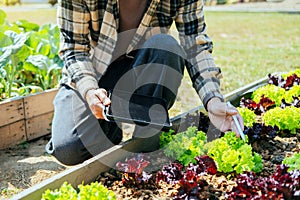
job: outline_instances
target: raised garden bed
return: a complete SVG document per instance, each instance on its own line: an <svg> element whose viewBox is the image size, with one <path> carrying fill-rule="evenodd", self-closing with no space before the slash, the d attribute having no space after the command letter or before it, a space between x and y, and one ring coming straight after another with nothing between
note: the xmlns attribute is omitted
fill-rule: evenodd
<svg viewBox="0 0 300 200"><path fill-rule="evenodd" d="M66 181L76 188L76 186L83 183L88 184L96 180L101 181L108 180L110 183L112 188L125 188L122 185L117 187L118 183L121 184L120 180L116 182L111 181L119 176L114 175L109 166L115 166L115 163L131 156L131 152L141 152L151 144L151 142L146 142L142 139L132 139L122 144L117 145L81 164L71 168L24 191L12 198L15 199L40 199L43 192L47 189L51 189L53 190L58 188ZM281 141L275 141L272 140L268 141L258 141L253 148L266 155L265 158L276 160L279 155L280 151L288 150L293 151L293 145L290 146L288 141L285 141L285 147L283 147ZM202 111L204 111L203 107L201 106L184 113L171 119L172 120L173 128L176 132L180 132L186 130L188 126L194 125L198 126L198 122L191 118L198 115ZM230 93L225 96L227 101L230 101L234 104L246 93L266 83L269 77L264 78ZM149 192L150 188L140 188L142 189L134 188L128 189L127 187L125 196L131 193L137 195L136 198L140 195L148 195L149 199L151 196ZM274 163L268 162L264 166L271 165L262 173L270 174L274 167ZM264 148L270 148L273 146L279 147L276 151L272 151L273 155L267 154L264 152ZM216 179L226 185L225 181L226 177L223 176L220 180L211 176L210 179ZM158 159L157 163L162 165L164 160ZM293 142L293 141L298 139L287 139ZM216 194L222 191L215 190ZM158 191L154 192L157 198ZM171 189L166 186L167 191ZM148 141L152 141L149 137ZM108 177L113 179L109 180ZM158 157L162 159L162 156ZM129 189L130 193L127 193ZM133 196L129 197L133 199ZM213 192L214 190L209 191Z"/></svg>
<svg viewBox="0 0 300 200"><path fill-rule="evenodd" d="M6 100L0 103L0 113L6 113L0 115L0 149L4 149L25 142L27 142L50 133L52 117L53 117L53 106L52 102L57 92L57 89L48 90L43 92L22 97L18 97Z"/></svg>
<svg viewBox="0 0 300 200"><path fill-rule="evenodd" d="M56 24L48 24L40 25L23 20L19 20L13 23L9 23L6 18L6 12L0 9L0 17L1 15L0 26L1 31L0 38L1 41L0 48L0 110L1 114L0 119L0 149L4 149L45 135L50 133L50 126L52 119L53 109L52 102L57 90L53 89L57 86L61 76L61 70L63 63L58 55L59 39L60 32Z"/></svg>

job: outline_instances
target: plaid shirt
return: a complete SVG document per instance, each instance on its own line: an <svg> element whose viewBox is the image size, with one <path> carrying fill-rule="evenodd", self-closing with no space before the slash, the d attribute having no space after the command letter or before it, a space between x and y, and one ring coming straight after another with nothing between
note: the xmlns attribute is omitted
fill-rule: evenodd
<svg viewBox="0 0 300 200"><path fill-rule="evenodd" d="M65 63L61 84L73 85L81 94L83 98L88 90L98 88L98 81L105 72L111 62L114 49L116 44L119 24L118 4L118 0L59 0L58 7L58 25L61 31L60 54ZM203 4L202 0L149 0L147 9L135 34L126 52L127 56L135 48L140 40L149 37L154 34L162 32L161 30L169 30L174 21L179 34L179 39L182 46L186 52L188 63L186 66L192 81L193 85L204 105L213 97L223 98L219 90L221 71L215 64L211 54L213 46L212 42L206 34L206 25L204 21Z"/></svg>

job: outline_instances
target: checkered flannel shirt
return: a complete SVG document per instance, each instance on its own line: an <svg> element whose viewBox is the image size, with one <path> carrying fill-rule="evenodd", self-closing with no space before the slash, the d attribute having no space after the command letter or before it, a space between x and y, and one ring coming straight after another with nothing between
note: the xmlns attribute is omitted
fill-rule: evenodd
<svg viewBox="0 0 300 200"><path fill-rule="evenodd" d="M64 61L63 76L61 82L63 84L73 85L80 93L84 97L88 90L98 88L98 81L105 72L111 62L114 49L116 44L119 24L118 4L118 0L59 0L58 5L58 15L57 22L61 31L60 52L60 56ZM204 105L213 97L223 98L219 90L221 74L221 70L217 67L211 54L213 46L212 42L206 33L206 25L204 19L203 4L202 0L149 0L146 11L136 32L125 54L129 55L141 39L151 35L157 29L165 29L169 30L173 22L175 22L179 37L180 42L186 53L188 62L186 66L192 81L195 89Z"/></svg>

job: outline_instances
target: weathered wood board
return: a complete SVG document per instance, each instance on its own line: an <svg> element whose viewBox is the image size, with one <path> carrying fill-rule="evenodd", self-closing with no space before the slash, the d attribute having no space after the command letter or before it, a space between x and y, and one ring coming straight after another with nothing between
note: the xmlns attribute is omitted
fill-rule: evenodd
<svg viewBox="0 0 300 200"><path fill-rule="evenodd" d="M20 120L24 119L24 114L23 99L21 98L18 99L4 102L0 104L0 127L5 126L14 122L20 121Z"/></svg>
<svg viewBox="0 0 300 200"><path fill-rule="evenodd" d="M12 124L10 124L0 127L0 149L4 149L23 142L27 141L26 133L25 129L25 120L20 120Z"/></svg>
<svg viewBox="0 0 300 200"><path fill-rule="evenodd" d="M45 135L50 133L51 124L53 112L53 100L57 92L57 88L43 92L23 97L14 98L0 103L0 149L8 148L13 146Z"/></svg>

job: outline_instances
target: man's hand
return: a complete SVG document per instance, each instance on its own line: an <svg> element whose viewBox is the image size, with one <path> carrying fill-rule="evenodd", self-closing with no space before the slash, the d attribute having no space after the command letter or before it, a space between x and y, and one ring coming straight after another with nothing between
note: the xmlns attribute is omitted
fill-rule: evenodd
<svg viewBox="0 0 300 200"><path fill-rule="evenodd" d="M110 104L111 102L109 98L107 96L107 92L105 89L101 88L102 89L92 89L87 92L85 98L92 112L97 119L104 119L103 113L104 107Z"/></svg>
<svg viewBox="0 0 300 200"><path fill-rule="evenodd" d="M231 106L229 106L218 98L212 98L208 103L207 105L208 115L213 125L221 131L224 132L231 130L235 132L238 138L239 137L240 137L238 130L233 120L232 115L236 115L237 118L242 130L244 130L244 123L242 118L238 111L235 107Z"/></svg>

